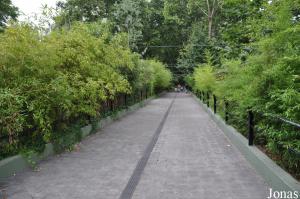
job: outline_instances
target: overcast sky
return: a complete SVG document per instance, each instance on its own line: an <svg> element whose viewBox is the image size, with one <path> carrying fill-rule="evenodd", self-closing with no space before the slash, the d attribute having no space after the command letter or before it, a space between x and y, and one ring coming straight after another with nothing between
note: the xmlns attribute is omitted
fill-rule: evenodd
<svg viewBox="0 0 300 199"><path fill-rule="evenodd" d="M26 15L31 16L35 13L37 14L41 13L41 11L42 5L43 5L47 4L48 6L55 7L56 3L59 0L12 0L12 3L19 8L20 11ZM20 20L24 19L24 16L20 16Z"/></svg>

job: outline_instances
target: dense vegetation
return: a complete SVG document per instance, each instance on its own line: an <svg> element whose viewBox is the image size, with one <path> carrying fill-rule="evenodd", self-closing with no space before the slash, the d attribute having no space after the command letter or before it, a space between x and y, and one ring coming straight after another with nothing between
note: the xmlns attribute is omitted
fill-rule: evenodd
<svg viewBox="0 0 300 199"><path fill-rule="evenodd" d="M101 117L102 110L101 103L109 99L113 99L121 93L128 94L147 88L148 92L159 91L169 87L171 79L171 74L162 63L154 60L142 60L139 55L131 52L127 45L127 34L112 35L109 24L93 23L74 23L71 29L63 29L54 31L43 37L39 31L28 25L11 25L0 37L0 52L1 56L0 63L0 136L1 158L14 154L21 150L25 151L29 149L42 150L45 143L54 142L65 134L73 124L84 125L94 119Z"/></svg>
<svg viewBox="0 0 300 199"><path fill-rule="evenodd" d="M187 83L195 92L204 91L217 96L220 110L224 107L224 99L230 104L231 123L246 135L246 124L247 110L251 108L256 113L257 127L256 142L283 166L299 177L300 170L299 155L289 150L300 151L300 134L296 129L257 113L266 113L282 117L299 123L300 119L300 49L300 4L299 0L175 0L66 0L58 3L56 10L45 10L45 16L40 21L42 26L36 27L32 25L10 25L6 31L0 35L0 89L0 118L1 134L9 138L0 142L5 149L2 153L2 157L31 146L35 148L60 137L52 132L64 132L67 127L75 123L83 124L100 116L103 101L114 98L121 93L134 93L141 88L158 92L169 86L172 76L167 68L172 71L174 83ZM0 26L5 27L8 20L16 17L17 11L7 0L0 7Z"/></svg>
<svg viewBox="0 0 300 199"><path fill-rule="evenodd" d="M224 107L225 98L230 104L230 113L231 123L246 135L247 110L250 108L255 112L257 126L256 133L256 144L263 146L272 157L298 177L300 173L300 137L299 130L283 122L279 121L270 116L277 116L291 120L299 123L300 119L300 27L299 19L300 7L299 1L288 0L284 1L274 1L267 3L263 3L259 5L259 12L253 12L252 6L243 7L239 7L236 3L240 1L228 1L223 8L239 9L239 13L235 10L225 10L223 14L230 14L230 22L228 17L221 25L216 41L223 42L226 48L221 48L217 59L213 56L214 50L204 51L204 62L199 64L190 77L186 78L196 92L203 91L215 94L220 101L219 107ZM269 114L269 117L263 116L260 113Z"/></svg>

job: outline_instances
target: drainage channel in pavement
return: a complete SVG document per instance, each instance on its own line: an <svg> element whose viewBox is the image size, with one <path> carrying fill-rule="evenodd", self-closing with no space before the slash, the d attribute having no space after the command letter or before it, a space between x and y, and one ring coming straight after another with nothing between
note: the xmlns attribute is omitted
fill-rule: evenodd
<svg viewBox="0 0 300 199"><path fill-rule="evenodd" d="M169 106L164 116L147 147L133 172L128 182L119 199L131 199L136 188L140 180L142 174L146 166L153 149L156 144L160 134L166 121L168 116L177 96L176 94Z"/></svg>

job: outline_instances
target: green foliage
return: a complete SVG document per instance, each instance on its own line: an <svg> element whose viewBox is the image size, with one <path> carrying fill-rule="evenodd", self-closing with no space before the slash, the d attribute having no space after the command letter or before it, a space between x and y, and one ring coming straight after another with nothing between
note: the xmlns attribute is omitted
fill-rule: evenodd
<svg viewBox="0 0 300 199"><path fill-rule="evenodd" d="M0 89L0 105L1 109L0 126L1 135L0 136L0 146L1 150L0 159L4 156L8 155L16 149L19 141L18 139L19 133L23 130L25 123L26 116L22 113L22 109L25 99L17 93L17 92L7 88Z"/></svg>
<svg viewBox="0 0 300 199"><path fill-rule="evenodd" d="M140 60L142 61L138 61L137 66L138 66L136 71L136 77L134 89L136 90L140 90L144 88L145 86L151 89L153 89L153 85L155 80L154 77L154 69L150 62L151 61L145 60Z"/></svg>
<svg viewBox="0 0 300 199"><path fill-rule="evenodd" d="M287 0L283 1L282 0L278 1L274 1L270 3L265 2L263 5L263 9L261 9L261 17L257 18L253 18L250 22L251 26L253 26L252 31L253 29L253 37L259 40L262 37L267 37L275 33L275 34L288 28L299 23L299 19L298 17L300 9L300 5L298 0Z"/></svg>
<svg viewBox="0 0 300 199"><path fill-rule="evenodd" d="M64 129L62 129L56 132L51 141L52 141L53 145L54 145L54 149L56 153L60 153L66 150L71 151L73 150L75 144L81 141L81 133L80 126L76 125L71 125L71 126Z"/></svg>
<svg viewBox="0 0 300 199"><path fill-rule="evenodd" d="M158 92L164 89L166 89L170 87L172 79L172 75L170 71L161 63L157 61L152 60L147 63L152 67L154 72L153 71L154 76L153 85L154 91Z"/></svg>
<svg viewBox="0 0 300 199"><path fill-rule="evenodd" d="M143 38L142 29L143 31L143 22L142 24L143 17L142 17L146 2L143 0L123 0L116 4L115 3L114 17L114 21L116 22L118 30L120 31L127 32L128 34L128 43L130 48L134 50L138 50L138 44Z"/></svg>
<svg viewBox="0 0 300 199"><path fill-rule="evenodd" d="M18 15L18 7L17 9L14 5L13 7L11 0L1 0L0 3L0 31L1 33L6 26L6 22L7 23L9 19L16 19Z"/></svg>
<svg viewBox="0 0 300 199"><path fill-rule="evenodd" d="M111 32L126 36L122 41L132 50L142 55L146 59L155 59L172 66L176 64L176 61L180 54L177 48L167 46L182 46L187 41L191 26L196 17L190 17L187 5L188 1L150 0L90 0L86 1L78 0L67 0L67 2L58 2L58 16L55 17L55 28L69 28L73 26L74 22L78 21L85 22L97 22L102 21L111 26ZM176 73L175 68L169 68Z"/></svg>
<svg viewBox="0 0 300 199"><path fill-rule="evenodd" d="M188 75L184 77L184 81L189 88L188 89L194 88L195 86L195 84L194 79L192 75Z"/></svg>
<svg viewBox="0 0 300 199"><path fill-rule="evenodd" d="M193 75L194 83L194 90L197 91L206 91L211 92L213 91L215 87L216 79L212 67L208 65L200 65L200 66L196 68Z"/></svg>
<svg viewBox="0 0 300 199"><path fill-rule="evenodd" d="M161 63L154 61L142 61L137 54L132 53L126 44L126 35L122 34L112 35L109 24L94 23L88 24L74 23L70 30L56 30L45 36L41 36L37 30L27 25L11 25L0 37L0 115L1 159L22 150L41 150L45 143L54 142L58 147L58 151L69 147L80 139L78 132L69 128L75 124L83 125L89 123L92 119L101 117L101 105L103 101L116 98L119 94L130 93L134 90L149 88L162 89L168 86L171 79L168 72Z"/></svg>
<svg viewBox="0 0 300 199"><path fill-rule="evenodd" d="M255 39L252 32L255 32L255 26L260 23L256 22L261 19L261 11L262 5L267 2L264 0L245 1L241 0L227 0L222 4L221 23L219 24L220 34L220 39L225 46L222 49L224 57L228 59L236 59L238 58L245 59L245 57L251 50L249 43L254 41Z"/></svg>
<svg viewBox="0 0 300 199"><path fill-rule="evenodd" d="M61 1L58 2L58 7L62 9L62 12L59 18L57 18L57 22L61 25L69 24L70 23L74 21L81 21L94 22L106 16L107 16L109 10L105 10L110 8L106 7L108 4L103 0L69 0L65 2Z"/></svg>
<svg viewBox="0 0 300 199"><path fill-rule="evenodd" d="M223 60L222 67L218 68L211 64L205 67L199 67L194 72L193 78L195 82L194 89L199 90L213 91L218 97L218 99L226 99L231 105L230 111L232 120L231 123L243 133L246 133L245 129L246 113L250 107L256 114L257 129L256 142L264 146L280 164L298 177L300 172L300 160L291 149L298 151L300 150L300 139L299 132L291 126L279 121L272 116L276 115L299 123L300 119L300 52L299 48L300 44L300 25L294 15L297 11L299 5L292 0L286 1L274 1L268 4L259 4L264 6L261 10L261 15L253 15L250 9L250 15L242 19L248 24L256 23L250 28L257 28L254 35L248 34L249 29L238 37L226 38L226 35L232 30L226 29L222 37L230 40L234 43L244 45L249 45L252 49L245 58L241 60L237 53L234 59L229 56L223 56L231 59ZM238 27L238 23L230 26L233 30ZM244 37L248 38L246 43L244 40L235 40ZM264 116L258 113L268 113ZM229 1L232 3L238 2L236 1Z"/></svg>
<svg viewBox="0 0 300 199"><path fill-rule="evenodd" d="M183 75L192 74L193 70L197 65L202 64L206 62L205 55L205 50L207 49L208 43L207 36L206 38L207 33L203 30L203 25L200 23L196 23L198 24L194 24L192 28L192 32L188 41L188 42L181 51L180 56L178 60L178 65Z"/></svg>
<svg viewBox="0 0 300 199"><path fill-rule="evenodd" d="M165 0L164 3L164 17L169 21L173 21L180 25L184 25L190 17L190 15L188 15L188 8L187 6L188 0L175 0L171 1L169 0Z"/></svg>

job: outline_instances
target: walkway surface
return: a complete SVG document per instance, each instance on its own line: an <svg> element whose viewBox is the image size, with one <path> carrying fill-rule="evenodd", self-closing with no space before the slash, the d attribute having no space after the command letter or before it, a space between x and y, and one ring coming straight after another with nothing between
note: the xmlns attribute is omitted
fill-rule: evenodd
<svg viewBox="0 0 300 199"><path fill-rule="evenodd" d="M181 94L170 93L162 97L153 100L146 106L106 127L98 133L91 136L81 142L79 150L50 158L39 165L41 171L27 171L10 179L8 186L8 199L124 199L128 198L141 199L265 199L268 194L268 186L249 164L241 154L230 142L209 116L200 106L193 97L187 94Z"/></svg>

